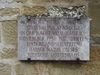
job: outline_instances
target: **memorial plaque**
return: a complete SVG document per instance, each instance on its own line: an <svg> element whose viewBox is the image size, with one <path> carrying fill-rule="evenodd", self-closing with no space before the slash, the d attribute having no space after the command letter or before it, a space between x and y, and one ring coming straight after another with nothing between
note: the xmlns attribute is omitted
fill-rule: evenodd
<svg viewBox="0 0 100 75"><path fill-rule="evenodd" d="M89 50L90 26L90 19L87 17L82 18L78 20L78 19L73 18L59 17L42 17L24 16L19 16L18 19L18 59L21 60L29 60L27 59L34 60L77 60L77 59L85 61L89 60Z"/></svg>

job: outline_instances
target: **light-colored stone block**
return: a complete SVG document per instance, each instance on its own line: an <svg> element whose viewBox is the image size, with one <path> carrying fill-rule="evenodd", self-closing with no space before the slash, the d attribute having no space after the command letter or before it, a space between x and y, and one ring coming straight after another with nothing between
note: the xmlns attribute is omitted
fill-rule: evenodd
<svg viewBox="0 0 100 75"><path fill-rule="evenodd" d="M17 22L15 21L3 21L2 24L2 35L4 44L6 44L11 45L9 44L13 45L16 45L17 41Z"/></svg>
<svg viewBox="0 0 100 75"><path fill-rule="evenodd" d="M0 63L0 75L11 75L11 66L7 64Z"/></svg>
<svg viewBox="0 0 100 75"><path fill-rule="evenodd" d="M15 8L3 8L1 9L0 10L0 16L11 16L19 13L21 11L17 8L13 9Z"/></svg>
<svg viewBox="0 0 100 75"><path fill-rule="evenodd" d="M42 14L46 11L46 8L43 6L38 6L30 7L24 6L26 7L21 8L21 14L27 15L31 15Z"/></svg>
<svg viewBox="0 0 100 75"><path fill-rule="evenodd" d="M3 48L1 52L0 51L0 55L1 59L4 59L15 58L17 57L17 50L12 48Z"/></svg>

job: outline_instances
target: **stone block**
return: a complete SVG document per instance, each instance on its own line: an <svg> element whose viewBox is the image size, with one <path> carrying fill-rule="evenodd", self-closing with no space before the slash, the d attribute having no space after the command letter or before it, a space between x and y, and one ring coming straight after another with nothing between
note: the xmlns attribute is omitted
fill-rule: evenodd
<svg viewBox="0 0 100 75"><path fill-rule="evenodd" d="M34 61L36 62L32 62L28 63L30 62L26 62L19 64L18 63L15 67L16 71L16 75L99 75L100 73L100 63L87 62L86 64L86 62L82 63L72 62L46 62Z"/></svg>
<svg viewBox="0 0 100 75"><path fill-rule="evenodd" d="M91 56L90 54L90 60L91 62L95 61L99 61L100 63L100 46L91 46L91 51L90 52Z"/></svg>
<svg viewBox="0 0 100 75"><path fill-rule="evenodd" d="M46 64L41 63L37 62L33 63L35 62L27 63L29 62L24 62L20 64L17 64L15 67L16 71L16 75L50 75L46 73L48 72L47 71L48 67L47 69Z"/></svg>
<svg viewBox="0 0 100 75"><path fill-rule="evenodd" d="M92 19L91 26L91 34L100 34L100 24L99 26L100 22L100 1L98 0L91 0L91 2L89 4L89 14Z"/></svg>
<svg viewBox="0 0 100 75"><path fill-rule="evenodd" d="M1 21L0 23L0 44L1 42Z"/></svg>
<svg viewBox="0 0 100 75"><path fill-rule="evenodd" d="M4 8L0 9L0 16L10 16L15 15L20 13L20 10L17 8Z"/></svg>
<svg viewBox="0 0 100 75"><path fill-rule="evenodd" d="M15 58L17 57L17 50L12 48L3 48L1 52L0 51L0 55L1 59L4 59Z"/></svg>
<svg viewBox="0 0 100 75"><path fill-rule="evenodd" d="M82 67L82 70L81 71L82 75L100 75L100 63L92 63L88 64L84 64Z"/></svg>
<svg viewBox="0 0 100 75"><path fill-rule="evenodd" d="M43 14L46 10L46 8L42 6L38 6L30 7L24 6L26 7L21 8L21 14L26 15L32 15L39 14Z"/></svg>
<svg viewBox="0 0 100 75"><path fill-rule="evenodd" d="M91 44L91 45L98 44L99 46L100 42L100 36L92 35L90 40Z"/></svg>
<svg viewBox="0 0 100 75"><path fill-rule="evenodd" d="M11 8L19 8L23 6L23 3L19 2L17 2L14 0L0 0L0 9L4 8L8 8L6 9Z"/></svg>
<svg viewBox="0 0 100 75"><path fill-rule="evenodd" d="M0 75L11 75L11 66L7 64L0 63Z"/></svg>
<svg viewBox="0 0 100 75"><path fill-rule="evenodd" d="M18 8L3 8L1 9L0 10L0 21L13 20L17 20L17 17L20 13L20 9ZM12 5L12 7L13 7L13 6Z"/></svg>
<svg viewBox="0 0 100 75"><path fill-rule="evenodd" d="M10 45L16 45L17 41L17 22L15 21L3 21L2 24L2 32L3 40L5 44L10 44L8 45L12 44Z"/></svg>

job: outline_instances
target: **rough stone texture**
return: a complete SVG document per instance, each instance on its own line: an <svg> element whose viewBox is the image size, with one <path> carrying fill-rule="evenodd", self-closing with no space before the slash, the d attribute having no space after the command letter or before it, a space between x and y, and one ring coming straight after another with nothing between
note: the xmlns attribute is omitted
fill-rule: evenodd
<svg viewBox="0 0 100 75"><path fill-rule="evenodd" d="M91 16L92 20L91 30L91 34L99 34L100 36L100 0L92 0L89 4L89 15Z"/></svg>
<svg viewBox="0 0 100 75"><path fill-rule="evenodd" d="M17 8L13 9L15 8L3 8L1 9L0 10L0 21L11 20L17 19L17 17L20 13L20 10Z"/></svg>
<svg viewBox="0 0 100 75"><path fill-rule="evenodd" d="M59 6L63 5L62 6L68 5L66 6L71 6L75 5L73 6L77 5L75 6L80 5L87 5L87 1L85 0L0 0L0 8L19 8L24 6L24 5L32 7L31 6L38 5L42 6L40 5L44 6L57 5L61 5Z"/></svg>
<svg viewBox="0 0 100 75"><path fill-rule="evenodd" d="M83 70L80 72L84 75L99 75L100 73L100 64L96 63L91 63L82 65L83 66Z"/></svg>
<svg viewBox="0 0 100 75"><path fill-rule="evenodd" d="M13 20L17 20L17 18L18 14L14 14L16 15L6 16L0 16L0 21L5 21L10 20L8 21Z"/></svg>
<svg viewBox="0 0 100 75"><path fill-rule="evenodd" d="M9 51L8 47L5 51L6 55L3 56L3 53L2 55L3 59L0 59L0 75L100 75L100 44L98 39L97 39L98 41L94 43L96 45L91 47L91 58L90 62L84 62L83 64L68 62L47 62L33 61L32 63L24 62L19 61L17 65L14 66L13 64L16 64L15 60L18 61L17 59L12 59L12 57L16 57L16 54L13 53L17 52L14 50L16 52L12 52L14 51L12 50ZM20 12L19 9L21 10L21 13L19 14L32 14L33 16L33 11L36 13L38 13L33 10L33 6L45 6L47 8L51 5L56 5L65 6L82 5L87 5L88 2L86 1L90 1L89 6L89 14L92 19L91 32L94 36L96 35L100 35L100 25L99 27L100 21L100 0L67 0L0 0L0 15L1 13L1 9L5 9L2 12L2 13L4 16L5 17L0 17L0 21L4 21L2 22L3 24L2 29L4 33L3 34L4 39L3 41L7 44L8 44L12 45L16 43L16 26L17 26L16 22L8 21L5 20L17 20L17 16L19 15L11 15L13 14L17 14L17 12ZM38 10L40 14L41 9L40 11L41 7L40 9L36 10L37 12ZM6 52L6 50L8 50L8 54ZM6 64L4 63L8 63L11 65ZM0 48L1 46L1 41L0 43ZM11 9L11 8L15 8L16 9ZM98 47L97 45L96 43L98 43ZM13 67L12 69L11 71L11 67ZM26 8L28 9L26 10L25 8ZM11 35L12 33L14 35ZM10 53L11 56L9 56ZM10 10L7 9L9 8ZM9 15L11 16L6 16ZM28 6L26 7L24 6ZM1 27L0 29L1 31ZM9 33L10 35L8 35ZM5 46L7 46L6 44ZM99 39L99 36L98 37ZM10 61L11 60L13 61Z"/></svg>
<svg viewBox="0 0 100 75"><path fill-rule="evenodd" d="M24 3L28 1L29 0L12 0L18 3L21 3L19 2Z"/></svg>
<svg viewBox="0 0 100 75"><path fill-rule="evenodd" d="M1 21L0 23L0 44L1 42Z"/></svg>
<svg viewBox="0 0 100 75"><path fill-rule="evenodd" d="M29 15L38 14L43 14L41 13L45 12L45 8L44 7L48 8L49 7L52 5L65 6L63 7L75 6L86 5L87 7L88 2L84 0L85 1L81 0L62 0L64 1L58 0L0 0L0 8L1 14L0 12L1 17L0 15L0 21L11 20L17 20L17 16L21 14Z"/></svg>
<svg viewBox="0 0 100 75"><path fill-rule="evenodd" d="M29 63L25 62L27 63L23 62L25 63L18 64L15 66L16 70L16 74L19 75L48 75L50 74L46 74L48 67L46 67L46 64L40 63L39 62L35 63Z"/></svg>
<svg viewBox="0 0 100 75"><path fill-rule="evenodd" d="M7 64L0 63L0 75L11 75L11 66Z"/></svg>
<svg viewBox="0 0 100 75"><path fill-rule="evenodd" d="M83 63L68 62L41 62L37 61L35 62L30 62L32 63L24 62L23 64L23 62L20 64L18 64L14 67L16 68L15 71L16 69L16 74L19 75L99 75L100 73L100 63L91 62Z"/></svg>
<svg viewBox="0 0 100 75"><path fill-rule="evenodd" d="M4 59L15 58L17 57L17 54L16 49L10 48L4 48L3 48L1 53L0 51L0 55L1 59Z"/></svg>
<svg viewBox="0 0 100 75"><path fill-rule="evenodd" d="M15 8L2 8L4 9L0 9L0 16L9 16L13 15L18 14L20 10L17 8L13 9Z"/></svg>
<svg viewBox="0 0 100 75"><path fill-rule="evenodd" d="M15 21L6 21L2 22L2 30L3 40L5 44L9 44L16 45L17 39L17 22Z"/></svg>
<svg viewBox="0 0 100 75"><path fill-rule="evenodd" d="M42 6L39 6L29 7L26 6L21 9L21 14L25 15L29 15L32 14L30 15L43 14L46 10L46 8Z"/></svg>
<svg viewBox="0 0 100 75"><path fill-rule="evenodd" d="M93 61L99 61L100 63L100 46L93 46L91 47L91 51L90 55L91 53L90 57L91 61L90 59L91 63Z"/></svg>
<svg viewBox="0 0 100 75"><path fill-rule="evenodd" d="M90 41L91 39L90 43L91 41L91 44L100 44L100 36L94 35L92 35Z"/></svg>
<svg viewBox="0 0 100 75"><path fill-rule="evenodd" d="M23 6L23 3L14 1L15 0L0 0L0 9L5 8L19 8Z"/></svg>
<svg viewBox="0 0 100 75"><path fill-rule="evenodd" d="M49 1L53 2L51 1L55 2L55 0L35 0L37 1L33 0L31 1L34 2L38 3L47 2L51 2Z"/></svg>
<svg viewBox="0 0 100 75"><path fill-rule="evenodd" d="M66 18L76 18L80 19L81 17L86 16L86 12L85 14L86 9L85 8L87 7L83 6L77 6L79 7L75 6L69 7L68 8L55 6L52 6L48 8L47 11L48 15L52 16L53 17L59 17L66 16Z"/></svg>
<svg viewBox="0 0 100 75"><path fill-rule="evenodd" d="M74 4L76 3L77 5L77 3L82 4L86 2L86 0L32 0L33 3L42 3L46 2L50 3L57 2L60 4L62 2L67 2L66 5L67 3Z"/></svg>

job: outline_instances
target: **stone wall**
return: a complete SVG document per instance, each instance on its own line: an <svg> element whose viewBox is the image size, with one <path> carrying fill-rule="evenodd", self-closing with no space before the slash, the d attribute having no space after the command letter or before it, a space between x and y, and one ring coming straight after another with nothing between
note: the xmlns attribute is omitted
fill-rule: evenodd
<svg viewBox="0 0 100 75"><path fill-rule="evenodd" d="M99 27L100 21L100 1L98 0L0 0L0 75L100 75L100 25ZM42 62L44 61L35 61L31 62L19 61L17 59L17 16L24 14L24 15L28 15L41 14L46 11L47 8L52 5L55 5L67 7L71 6L75 6L86 5L87 9L87 14L93 19L91 23L91 44L90 57L90 61L88 62L79 63L75 62L60 62L51 61L53 62L48 61Z"/></svg>

